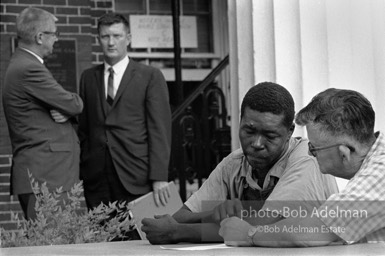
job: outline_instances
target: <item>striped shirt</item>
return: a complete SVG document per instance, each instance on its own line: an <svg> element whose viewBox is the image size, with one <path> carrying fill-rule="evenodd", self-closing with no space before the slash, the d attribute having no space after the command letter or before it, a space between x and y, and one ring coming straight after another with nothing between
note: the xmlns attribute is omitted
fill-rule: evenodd
<svg viewBox="0 0 385 256"><path fill-rule="evenodd" d="M377 138L364 160L360 168L353 178L349 181L344 190L337 194L332 195L319 209L339 214L338 216L327 215L320 218L331 230L348 244L359 242L385 242L385 137L383 132L378 132L375 134Z"/></svg>

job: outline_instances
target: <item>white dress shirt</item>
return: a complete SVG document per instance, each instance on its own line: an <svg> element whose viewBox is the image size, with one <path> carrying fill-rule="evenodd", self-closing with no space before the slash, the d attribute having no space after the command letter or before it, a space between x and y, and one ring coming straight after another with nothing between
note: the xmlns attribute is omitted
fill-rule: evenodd
<svg viewBox="0 0 385 256"><path fill-rule="evenodd" d="M115 97L124 73L129 63L129 59L128 56L127 56L120 61L114 65L112 67L114 71L114 85L113 83L114 91L114 95ZM107 99L108 82L109 72L110 74L109 69L111 66L105 62L104 63L104 81L105 95Z"/></svg>

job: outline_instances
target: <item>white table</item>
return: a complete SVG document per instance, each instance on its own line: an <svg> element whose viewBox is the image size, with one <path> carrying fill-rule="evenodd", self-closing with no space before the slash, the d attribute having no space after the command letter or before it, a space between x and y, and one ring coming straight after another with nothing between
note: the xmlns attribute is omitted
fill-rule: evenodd
<svg viewBox="0 0 385 256"><path fill-rule="evenodd" d="M369 244L341 245L336 245L320 247L302 248L273 248L251 247L234 247L227 249L196 250L192 251L169 250L163 249L158 245L151 245L147 240L139 240L135 241L118 242L100 243L96 243L69 245L40 246L32 247L0 248L0 256L7 256L23 255L32 256L61 255L90 255L94 256L101 255L139 255L143 256L150 255L197 255L201 256L208 255L218 255L222 256L231 255L291 255L385 255L385 243ZM174 248L198 246L211 245L209 244L186 244L182 245L167 245L168 248L172 247Z"/></svg>

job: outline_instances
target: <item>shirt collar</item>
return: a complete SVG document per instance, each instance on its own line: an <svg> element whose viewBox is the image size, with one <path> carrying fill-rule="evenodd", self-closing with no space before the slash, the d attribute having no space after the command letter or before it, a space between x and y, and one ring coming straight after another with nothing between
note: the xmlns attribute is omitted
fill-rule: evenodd
<svg viewBox="0 0 385 256"><path fill-rule="evenodd" d="M367 162L369 162L373 155L374 156L377 152L381 152L385 150L385 137L383 133L378 131L374 134L376 138L376 140L369 151L361 165L361 167L359 171L358 170L357 174Z"/></svg>
<svg viewBox="0 0 385 256"><path fill-rule="evenodd" d="M114 74L122 74L126 69L129 62L129 59L127 55L126 57L121 60L114 65L112 67L114 71ZM108 70L111 66L105 62L104 63L104 70L107 74L109 72Z"/></svg>
<svg viewBox="0 0 385 256"><path fill-rule="evenodd" d="M270 181L270 176L273 176L279 178L282 176L285 170L287 162L287 158L288 158L290 153L296 146L299 142L294 139L295 138L290 138L289 142L289 146L287 147L286 151L270 170L266 176L264 184L266 180ZM248 162L247 161L245 155L242 160L241 175L241 177L245 177L250 183L252 179L252 168ZM253 183L257 183L253 182L251 183Z"/></svg>
<svg viewBox="0 0 385 256"><path fill-rule="evenodd" d="M44 60L38 55L32 51L28 49L22 47L18 47L21 49L31 54L37 58L42 64L44 64Z"/></svg>

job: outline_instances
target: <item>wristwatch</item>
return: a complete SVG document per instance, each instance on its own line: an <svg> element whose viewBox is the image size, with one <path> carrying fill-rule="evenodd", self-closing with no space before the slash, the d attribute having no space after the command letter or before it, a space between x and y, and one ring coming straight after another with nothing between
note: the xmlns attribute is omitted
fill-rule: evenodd
<svg viewBox="0 0 385 256"><path fill-rule="evenodd" d="M249 244L251 245L255 245L253 239L253 238L257 231L258 230L257 227L253 226L249 229L249 230L247 235Z"/></svg>

